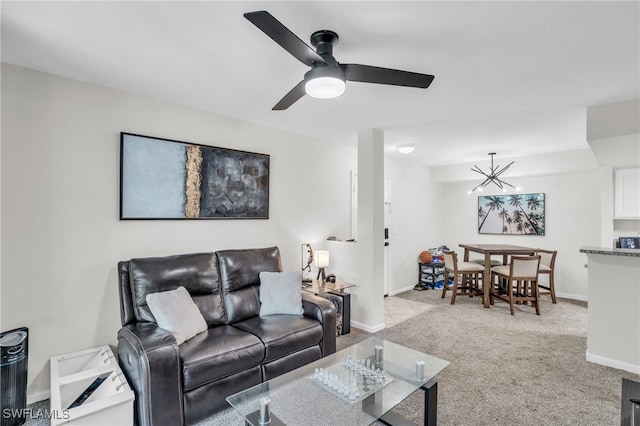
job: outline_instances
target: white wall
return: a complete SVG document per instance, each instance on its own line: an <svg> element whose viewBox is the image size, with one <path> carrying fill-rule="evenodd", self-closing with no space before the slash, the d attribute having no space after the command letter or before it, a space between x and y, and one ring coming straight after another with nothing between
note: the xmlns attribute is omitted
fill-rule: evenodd
<svg viewBox="0 0 640 426"><path fill-rule="evenodd" d="M446 241L450 248L455 248L459 256L463 256L463 249L457 246L461 243L502 243L557 250L555 283L557 295L583 300L587 299L587 257L578 250L584 246L600 246L600 174L598 169L591 172L508 179L509 183L522 187L524 193L545 193L546 236L493 235L479 234L477 228L478 193L468 194L468 190L474 186L467 182L444 184L448 209L444 221ZM496 195L502 192L493 191L490 185L481 195Z"/></svg>
<svg viewBox="0 0 640 426"><path fill-rule="evenodd" d="M390 295L396 294L402 291L413 287L418 281L417 263L420 252L446 243L446 234L443 220L447 211L447 207L442 185L430 183L429 168L410 159L386 156L385 161L385 176L389 178L390 184L390 198L391 204L390 227Z"/></svg>
<svg viewBox="0 0 640 426"><path fill-rule="evenodd" d="M2 331L25 325L30 328L29 399L37 399L48 391L49 376L48 361L51 356L105 344L116 345L116 333L120 326L116 268L117 261L137 257L277 245L281 248L285 270L299 269L301 242L317 243L330 235L349 235L349 171L356 168L356 147L336 144L243 122L204 112L3 64L2 69L2 147L1 321ZM121 131L270 154L270 220L118 221L119 173L119 135ZM316 191L315 182L319 175L328 184Z"/></svg>

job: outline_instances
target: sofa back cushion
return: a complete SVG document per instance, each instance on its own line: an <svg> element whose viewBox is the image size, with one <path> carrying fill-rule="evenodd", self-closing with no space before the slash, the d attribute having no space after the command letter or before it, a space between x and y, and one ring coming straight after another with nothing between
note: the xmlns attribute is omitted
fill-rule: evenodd
<svg viewBox="0 0 640 426"><path fill-rule="evenodd" d="M225 313L219 288L219 277L214 253L198 253L161 257L130 259L129 264L129 279L134 313L138 321L156 322L146 302L146 298L148 294L171 290L183 286L188 291L209 327L218 325L225 324Z"/></svg>
<svg viewBox="0 0 640 426"><path fill-rule="evenodd" d="M280 253L277 247L231 250L224 250L216 252L220 277L220 282L228 325L252 317L259 316L260 306L259 286L260 282L259 276L260 272L282 272L282 266Z"/></svg>

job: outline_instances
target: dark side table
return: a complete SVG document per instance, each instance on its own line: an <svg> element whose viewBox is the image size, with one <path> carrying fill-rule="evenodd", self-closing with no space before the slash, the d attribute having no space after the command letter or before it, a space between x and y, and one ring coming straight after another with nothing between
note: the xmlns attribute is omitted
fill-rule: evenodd
<svg viewBox="0 0 640 426"><path fill-rule="evenodd" d="M342 335L350 333L350 294L343 290L354 287L357 285L338 281L334 283L330 282L325 282L321 280L315 279L310 283L303 283L302 290L323 297L328 294L339 297L342 301Z"/></svg>

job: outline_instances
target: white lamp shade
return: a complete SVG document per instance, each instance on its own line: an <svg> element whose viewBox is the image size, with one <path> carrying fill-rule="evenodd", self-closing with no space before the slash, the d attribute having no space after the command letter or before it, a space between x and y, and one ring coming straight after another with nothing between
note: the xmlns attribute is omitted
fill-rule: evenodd
<svg viewBox="0 0 640 426"><path fill-rule="evenodd" d="M316 251L314 254L314 262L316 266L320 268L324 268L329 266L329 252L327 251Z"/></svg>

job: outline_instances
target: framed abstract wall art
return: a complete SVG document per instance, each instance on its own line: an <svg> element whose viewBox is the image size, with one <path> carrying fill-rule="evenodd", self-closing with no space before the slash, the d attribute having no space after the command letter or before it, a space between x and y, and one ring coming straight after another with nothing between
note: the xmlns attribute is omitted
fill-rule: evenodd
<svg viewBox="0 0 640 426"><path fill-rule="evenodd" d="M269 155L248 152L132 134L122 132L121 136L120 153L120 220L139 219L268 219L269 209Z"/></svg>
<svg viewBox="0 0 640 426"><path fill-rule="evenodd" d="M483 234L533 235L545 236L545 193L531 193L525 194L478 196L478 233Z"/></svg>

